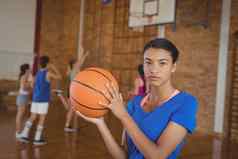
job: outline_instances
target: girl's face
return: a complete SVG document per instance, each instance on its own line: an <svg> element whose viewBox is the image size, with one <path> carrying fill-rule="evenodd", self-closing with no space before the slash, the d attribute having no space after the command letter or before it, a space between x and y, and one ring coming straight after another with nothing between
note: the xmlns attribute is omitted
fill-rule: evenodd
<svg viewBox="0 0 238 159"><path fill-rule="evenodd" d="M168 82L170 82L172 73L175 72L176 68L176 63L173 64L173 61L169 51L162 49L150 48L144 52L144 71L146 80L151 86L153 85L159 87L157 86L161 86L164 84Z"/></svg>
<svg viewBox="0 0 238 159"><path fill-rule="evenodd" d="M30 68L26 70L26 74L29 75L31 73L31 69Z"/></svg>

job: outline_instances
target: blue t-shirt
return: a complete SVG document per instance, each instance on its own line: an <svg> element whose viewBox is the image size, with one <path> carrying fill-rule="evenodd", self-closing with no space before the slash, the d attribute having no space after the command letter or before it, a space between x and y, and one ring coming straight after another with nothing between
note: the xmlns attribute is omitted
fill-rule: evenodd
<svg viewBox="0 0 238 159"><path fill-rule="evenodd" d="M169 100L160 106L155 108L152 112L145 112L140 104L144 96L137 96L132 99L128 104L127 109L128 112L142 132L152 141L153 141L155 144L167 126L170 121L174 122L184 127L188 132L188 133L192 133L196 127L196 116L198 104L196 98L189 94L185 92L180 92ZM137 148L128 134L127 133L128 156L129 159L144 159L143 155ZM176 159L183 145L184 141L177 145L176 149L169 155L167 159Z"/></svg>
<svg viewBox="0 0 238 159"><path fill-rule="evenodd" d="M35 102L49 102L50 98L50 82L46 80L47 72L48 72L47 69L42 69L38 71L36 75L33 91L33 97L32 101Z"/></svg>

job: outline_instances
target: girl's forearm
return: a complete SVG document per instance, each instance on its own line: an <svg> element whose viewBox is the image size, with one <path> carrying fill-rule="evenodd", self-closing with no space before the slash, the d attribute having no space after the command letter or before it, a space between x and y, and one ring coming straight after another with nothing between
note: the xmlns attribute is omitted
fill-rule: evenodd
<svg viewBox="0 0 238 159"><path fill-rule="evenodd" d="M122 147L119 146L112 135L110 131L105 123L105 122L98 124L97 126L101 134L106 146L110 153L113 157L113 158L118 159L126 159L127 157L126 153L125 152Z"/></svg>

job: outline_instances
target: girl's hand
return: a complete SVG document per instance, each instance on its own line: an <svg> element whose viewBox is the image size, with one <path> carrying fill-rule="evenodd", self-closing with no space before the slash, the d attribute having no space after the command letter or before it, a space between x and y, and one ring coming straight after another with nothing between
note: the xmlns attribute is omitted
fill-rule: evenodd
<svg viewBox="0 0 238 159"><path fill-rule="evenodd" d="M82 45L80 45L79 48L78 56L78 60L79 60L83 57L84 53L84 49Z"/></svg>
<svg viewBox="0 0 238 159"><path fill-rule="evenodd" d="M122 96L118 89L111 83L107 83L109 84L106 84L107 91L102 93L104 93L105 97L106 96L109 101L109 104L104 103L100 102L98 103L101 105L110 109L113 113L118 119L122 119L123 117L128 115L128 114L125 107Z"/></svg>
<svg viewBox="0 0 238 159"><path fill-rule="evenodd" d="M84 59L89 55L89 51L86 51L83 57Z"/></svg>
<svg viewBox="0 0 238 159"><path fill-rule="evenodd" d="M93 118L87 117L78 111L77 111L72 108L76 114L84 119L89 122L93 123L97 125L103 124L104 122L104 117L97 118Z"/></svg>
<svg viewBox="0 0 238 159"><path fill-rule="evenodd" d="M86 58L89 54L89 51L85 51L82 45L80 45L79 48L78 59L76 63L77 64L75 64L77 69L81 69L80 68L84 62Z"/></svg>

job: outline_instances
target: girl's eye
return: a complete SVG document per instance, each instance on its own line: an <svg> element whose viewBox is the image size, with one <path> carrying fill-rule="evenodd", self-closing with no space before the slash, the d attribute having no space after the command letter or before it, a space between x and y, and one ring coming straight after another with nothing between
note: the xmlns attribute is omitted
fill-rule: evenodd
<svg viewBox="0 0 238 159"><path fill-rule="evenodd" d="M151 62L147 61L146 60L145 64L151 64Z"/></svg>
<svg viewBox="0 0 238 159"><path fill-rule="evenodd" d="M166 62L161 62L158 64L162 65L166 65Z"/></svg>

